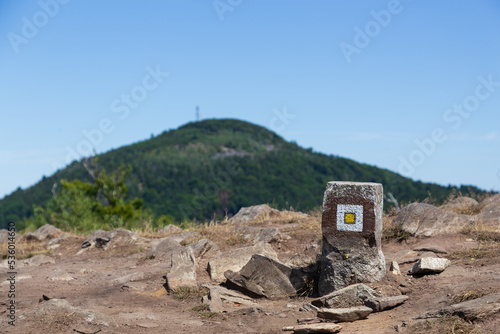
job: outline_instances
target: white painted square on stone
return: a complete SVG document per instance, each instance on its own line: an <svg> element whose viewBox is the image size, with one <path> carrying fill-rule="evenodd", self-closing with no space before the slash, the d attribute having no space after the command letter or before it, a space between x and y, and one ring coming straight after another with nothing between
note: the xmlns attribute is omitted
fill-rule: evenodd
<svg viewBox="0 0 500 334"><path fill-rule="evenodd" d="M363 232L363 206L361 205L337 204L337 230L342 231L346 231ZM346 223L344 220L347 214L354 214L355 216L354 223Z"/></svg>

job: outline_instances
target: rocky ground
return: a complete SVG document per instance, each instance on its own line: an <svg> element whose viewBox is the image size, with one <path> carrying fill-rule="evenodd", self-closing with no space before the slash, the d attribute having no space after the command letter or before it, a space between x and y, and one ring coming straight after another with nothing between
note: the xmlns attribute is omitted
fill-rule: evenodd
<svg viewBox="0 0 500 334"><path fill-rule="evenodd" d="M65 235L47 225L34 233L16 237L15 298L7 297L12 287L7 260L7 242L0 245L4 260L0 266L0 332L5 333L281 333L284 327L293 330L293 326L338 323L341 333L500 333L500 195L480 203L459 199L440 208L416 203L402 209L397 216L385 216L385 229L383 247L387 265L387 276L380 282L366 284L367 298L357 294L351 305L360 309L346 320L326 320L336 308L317 310L324 303L315 294L316 256L321 253L321 219L319 211L308 215L290 212L279 212L266 206L253 207L242 211L230 221L183 230L170 226L156 233L138 233L122 230L110 232L98 231L89 236ZM439 258L444 265L439 271L409 275L408 271L422 258ZM379 312L371 311L381 309L380 297L398 296L402 304ZM15 326L9 325L9 301L15 299L16 311ZM401 274L390 270L392 260L398 263ZM0 233L0 241L6 241L6 231ZM259 276L258 268L265 269L267 274ZM377 308L372 305L379 299ZM227 283L228 276L234 283Z"/></svg>

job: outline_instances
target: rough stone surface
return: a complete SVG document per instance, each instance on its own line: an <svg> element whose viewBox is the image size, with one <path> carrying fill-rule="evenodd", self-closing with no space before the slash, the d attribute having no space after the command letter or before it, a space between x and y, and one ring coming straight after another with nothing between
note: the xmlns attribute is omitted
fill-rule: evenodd
<svg viewBox="0 0 500 334"><path fill-rule="evenodd" d="M393 308L402 304L409 298L408 296L400 295L401 296L381 297L367 300L365 303L365 306L369 307L375 312L379 312L387 310Z"/></svg>
<svg viewBox="0 0 500 334"><path fill-rule="evenodd" d="M293 256L287 261L288 266L289 265L295 268L302 268L310 266L315 264L317 262L310 257L304 254L297 254Z"/></svg>
<svg viewBox="0 0 500 334"><path fill-rule="evenodd" d="M259 296L263 296L270 299L280 298L294 296L299 289L303 288L307 280L307 277L301 269L294 269L287 265L282 263L275 259L263 255L255 254L250 260L239 272L234 272L229 270L225 272L225 277L232 283L247 291Z"/></svg>
<svg viewBox="0 0 500 334"><path fill-rule="evenodd" d="M480 319L490 319L500 313L500 293L494 293L479 298L456 304L446 307L438 311L429 312L419 318L427 318L438 317L446 315L456 315L468 321L472 321Z"/></svg>
<svg viewBox="0 0 500 334"><path fill-rule="evenodd" d="M381 280L386 274L385 260L381 245L382 226L383 192L382 185L377 183L335 182L329 182L324 195L322 221L323 243L320 275L318 285L319 295L324 295L354 283L363 282L373 282Z"/></svg>
<svg viewBox="0 0 500 334"><path fill-rule="evenodd" d="M168 237L184 245L190 244L191 243L195 241L200 235L198 232L192 231L187 231L181 233L170 235L172 236Z"/></svg>
<svg viewBox="0 0 500 334"><path fill-rule="evenodd" d="M172 251L183 248L183 246L178 242L169 237L164 237L166 238L159 239L155 245L153 246L151 251L149 252L148 257L156 259L167 263L168 266L171 267Z"/></svg>
<svg viewBox="0 0 500 334"><path fill-rule="evenodd" d="M269 218L278 215L279 211L270 207L266 204L261 204L263 205L259 205L248 207L244 207L239 210L237 214L232 217L229 221L236 224L244 224L248 223L252 221L268 219Z"/></svg>
<svg viewBox="0 0 500 334"><path fill-rule="evenodd" d="M399 266L398 262L394 261L392 261L390 265L390 269L389 270L392 274L397 275L401 275L400 267Z"/></svg>
<svg viewBox="0 0 500 334"><path fill-rule="evenodd" d="M111 231L95 230L82 244L82 248L86 249L94 247L97 248L101 248L105 250L112 244L114 245L119 244L138 244L147 243L147 240L136 233L122 228L119 228Z"/></svg>
<svg viewBox="0 0 500 334"><path fill-rule="evenodd" d="M184 230L176 225L170 224L168 225L167 225L158 231L159 234L169 234L180 233Z"/></svg>
<svg viewBox="0 0 500 334"><path fill-rule="evenodd" d="M296 334L304 334L327 333L336 333L341 332L342 326L332 323L315 323L313 324L308 324L292 326L284 327L282 331L292 331Z"/></svg>
<svg viewBox="0 0 500 334"><path fill-rule="evenodd" d="M40 319L45 316L62 317L66 318L68 322L75 321L85 322L93 325L110 326L115 326L116 324L112 318L104 314L92 310L76 308L70 305L67 300L55 299L51 299L41 304L36 310L35 315L38 319Z"/></svg>
<svg viewBox="0 0 500 334"><path fill-rule="evenodd" d="M278 228L263 228L251 226L241 226L239 225L234 228L234 230L236 233L246 240L251 240L254 242L278 242L289 238L281 233Z"/></svg>
<svg viewBox="0 0 500 334"><path fill-rule="evenodd" d="M472 219L468 216L446 211L431 205L422 203L412 203L402 209L391 224L394 226L400 227L403 231L407 232L416 237L428 237L441 234L456 233L461 231L466 226L471 223Z"/></svg>
<svg viewBox="0 0 500 334"><path fill-rule="evenodd" d="M170 272L166 275L167 279L167 283L169 290L174 290L181 286L196 286L196 262L195 258L191 249L183 247L183 248L173 250L171 254L171 268Z"/></svg>
<svg viewBox="0 0 500 334"><path fill-rule="evenodd" d="M221 282L225 281L224 273L228 270L236 272L240 270L251 258L255 254L267 255L272 258L277 258L277 254L268 243L258 243L253 246L240 248L224 252L218 256L209 260L207 269L212 280L220 283Z"/></svg>
<svg viewBox="0 0 500 334"><path fill-rule="evenodd" d="M0 244L5 243L8 241L9 233L9 231L5 229L0 229Z"/></svg>
<svg viewBox="0 0 500 334"><path fill-rule="evenodd" d="M364 305L365 301L369 299L373 299L377 297L382 297L382 295L364 284L358 283L338 290L314 300L310 303L318 307L335 308L347 308L355 306L359 306Z"/></svg>
<svg viewBox="0 0 500 334"><path fill-rule="evenodd" d="M427 257L423 257L409 270L409 274L416 274L435 273L439 273L445 270L450 264L450 260L443 258Z"/></svg>
<svg viewBox="0 0 500 334"><path fill-rule="evenodd" d="M46 264L53 264L56 262L55 261L52 257L42 254L38 255L36 255L30 258L23 260L22 263L27 266L38 266Z"/></svg>
<svg viewBox="0 0 500 334"><path fill-rule="evenodd" d="M220 254L219 248L215 243L208 239L201 239L197 241L192 243L187 246L189 248L193 251L195 258L202 258L209 255L216 255Z"/></svg>
<svg viewBox="0 0 500 334"><path fill-rule="evenodd" d="M39 242L46 241L64 234L61 230L49 224L45 224L47 225L42 226L35 231L26 233L21 239L22 240L30 242L34 242L32 241Z"/></svg>
<svg viewBox="0 0 500 334"><path fill-rule="evenodd" d="M477 216L477 222L490 226L496 227L500 227L500 193L485 200L480 204L482 208L480 212Z"/></svg>
<svg viewBox="0 0 500 334"><path fill-rule="evenodd" d="M214 312L227 312L229 313L240 310L242 306L248 308L252 308L259 307L257 303L252 299L236 291L230 290L221 286L205 285L209 290L209 294L202 299L202 303L209 305L209 311Z"/></svg>
<svg viewBox="0 0 500 334"><path fill-rule="evenodd" d="M475 200L469 197L465 197L461 196L463 197L458 197L449 202L444 205L443 204L440 208L446 211L454 212L460 214L467 212L473 212L478 210L479 208L479 203Z"/></svg>
<svg viewBox="0 0 500 334"><path fill-rule="evenodd" d="M369 307L363 306L356 306L358 307L342 308L324 308L320 309L317 313L318 317L338 322L351 322L359 320L366 318L369 314L374 311Z"/></svg>

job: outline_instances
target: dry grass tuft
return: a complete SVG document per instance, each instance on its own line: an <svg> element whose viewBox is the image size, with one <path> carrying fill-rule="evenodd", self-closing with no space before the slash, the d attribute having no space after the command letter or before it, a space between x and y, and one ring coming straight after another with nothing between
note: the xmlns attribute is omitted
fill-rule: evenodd
<svg viewBox="0 0 500 334"><path fill-rule="evenodd" d="M411 326L412 333L423 334L486 334L473 324L466 321L457 316L445 316L445 317L429 320L427 320Z"/></svg>
<svg viewBox="0 0 500 334"><path fill-rule="evenodd" d="M410 238L411 234L405 231L399 226L393 226L392 223L395 217L394 213L389 214L383 214L383 227L382 238L384 242L391 240L395 240L399 242L407 241Z"/></svg>
<svg viewBox="0 0 500 334"><path fill-rule="evenodd" d="M234 231L229 223L218 223L214 221L211 221L192 229L197 232L201 235L200 239L205 238L209 239L218 245L221 250L227 249L231 247L238 246L244 246L250 243L241 236Z"/></svg>
<svg viewBox="0 0 500 334"><path fill-rule="evenodd" d="M202 287L181 286L171 292L171 295L176 299L182 301L186 301L190 300L199 299L208 294L208 289L203 287Z"/></svg>
<svg viewBox="0 0 500 334"><path fill-rule="evenodd" d="M492 243L483 243L476 248L472 248L456 251L450 254L450 259L457 260L473 260L487 258L496 258L500 257L500 244Z"/></svg>
<svg viewBox="0 0 500 334"><path fill-rule="evenodd" d="M485 296L487 293L483 291L475 289L473 290L467 290L453 296L452 300L454 304L460 303L471 300L479 298Z"/></svg>
<svg viewBox="0 0 500 334"><path fill-rule="evenodd" d="M196 312L201 318L210 319L215 317L219 314L218 313L209 311L209 306L206 304L200 304L196 306L191 309Z"/></svg>

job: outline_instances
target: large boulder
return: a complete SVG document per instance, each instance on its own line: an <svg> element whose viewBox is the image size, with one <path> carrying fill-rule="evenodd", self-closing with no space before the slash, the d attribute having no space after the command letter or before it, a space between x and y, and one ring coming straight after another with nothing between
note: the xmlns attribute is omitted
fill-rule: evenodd
<svg viewBox="0 0 500 334"><path fill-rule="evenodd" d="M351 307L364 305L366 301L370 299L374 299L378 297L382 297L382 295L364 284L359 283L338 290L314 300L310 303L317 307L332 308L347 308Z"/></svg>
<svg viewBox="0 0 500 334"><path fill-rule="evenodd" d="M173 250L179 249L183 247L179 242L169 237L159 239L150 252L149 255L150 258L160 259L171 261L171 254Z"/></svg>
<svg viewBox="0 0 500 334"><path fill-rule="evenodd" d="M41 242L46 241L64 234L64 232L50 224L46 224L39 228L35 231L26 233L21 239L21 240L31 242L35 241L36 242Z"/></svg>
<svg viewBox="0 0 500 334"><path fill-rule="evenodd" d="M475 200L469 197L457 197L451 201L441 206L440 208L446 211L453 212L459 214L469 214L469 215L477 213L479 209L479 203Z"/></svg>
<svg viewBox="0 0 500 334"><path fill-rule="evenodd" d="M224 274L228 281L253 294L271 299L295 296L297 291L304 287L307 281L307 275L300 269L295 269L272 258L263 255L255 254L250 260L239 272L235 272L228 270Z"/></svg>
<svg viewBox="0 0 500 334"><path fill-rule="evenodd" d="M232 217L229 221L235 224L246 224L252 221L263 220L279 215L279 211L270 207L266 204L261 204L263 205L259 205L248 207L243 207L239 210L237 214Z"/></svg>
<svg viewBox="0 0 500 334"><path fill-rule="evenodd" d="M170 272L166 275L167 279L167 285L170 290L174 290L182 286L196 286L196 262L195 258L191 249L184 247L173 250L171 253L171 268Z"/></svg>
<svg viewBox="0 0 500 334"><path fill-rule="evenodd" d="M393 226L398 227L416 237L428 237L441 234L454 233L458 233L466 226L471 223L472 219L468 216L446 211L431 205L422 203L412 203L402 209L398 214L392 223Z"/></svg>
<svg viewBox="0 0 500 334"><path fill-rule="evenodd" d="M248 262L254 254L266 255L272 258L277 258L277 254L268 243L258 243L253 246L246 247L230 250L222 253L218 256L209 260L207 269L212 280L220 283L224 281L225 279L224 273L228 270L236 272L242 269Z"/></svg>
<svg viewBox="0 0 500 334"><path fill-rule="evenodd" d="M480 212L477 216L477 222L487 225L498 228L500 227L500 193L485 200L480 204L482 208Z"/></svg>

